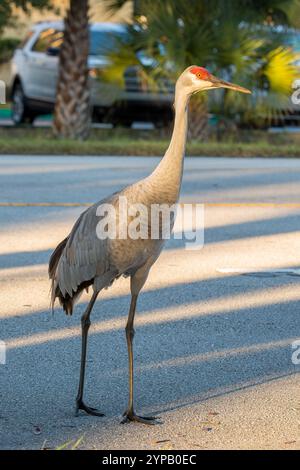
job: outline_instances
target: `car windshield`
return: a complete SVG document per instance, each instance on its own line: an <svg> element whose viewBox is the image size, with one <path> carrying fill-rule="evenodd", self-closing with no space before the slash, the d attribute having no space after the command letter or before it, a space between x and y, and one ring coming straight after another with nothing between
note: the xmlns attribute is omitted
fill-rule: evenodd
<svg viewBox="0 0 300 470"><path fill-rule="evenodd" d="M300 51L300 33L297 31L290 31L292 32L284 33L283 34L283 38L282 43L283 41L284 45L288 46L292 48L294 52L299 53Z"/></svg>
<svg viewBox="0 0 300 470"><path fill-rule="evenodd" d="M300 53L300 34L298 33L294 33L296 34L291 35L289 43L293 48L293 49L296 53Z"/></svg>
<svg viewBox="0 0 300 470"><path fill-rule="evenodd" d="M90 55L106 55L115 51L116 51L121 40L123 43L127 36L126 31L93 31L93 29L90 33Z"/></svg>

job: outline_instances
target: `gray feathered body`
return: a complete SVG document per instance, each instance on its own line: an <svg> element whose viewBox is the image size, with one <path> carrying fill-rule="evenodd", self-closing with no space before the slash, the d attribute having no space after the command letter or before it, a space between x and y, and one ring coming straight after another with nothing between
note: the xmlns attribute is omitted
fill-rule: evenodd
<svg viewBox="0 0 300 470"><path fill-rule="evenodd" d="M52 306L57 297L68 314L72 313L74 301L78 299L82 291L90 285L98 291L111 285L114 280L122 275L129 276L133 275L137 270L150 261L154 263L163 248L164 239L150 239L151 225L149 218L142 220L142 224L148 224L149 239L114 238L99 239L96 230L100 218L97 214L97 208L103 204L110 204L114 206L116 212L117 228L119 219L119 196L126 197L128 204L142 204L148 208L148 212L150 216L152 204L166 204L166 197L157 197L156 190L149 180L145 179L95 204L83 212L75 224L69 236L55 250L50 261L49 272L52 283ZM175 201L168 198L168 202L171 206ZM173 227L173 220L171 220L171 230Z"/></svg>
<svg viewBox="0 0 300 470"><path fill-rule="evenodd" d="M164 239L134 239L128 238L98 239L96 229L100 219L96 212L100 204L112 204L115 208L118 222L119 218L119 196L125 197L129 205L134 204L142 204L148 208L148 214L150 214L152 204L166 204L171 206L178 201L183 169L183 157L185 145L187 118L186 113L187 99L179 100L181 94L177 94L177 105L174 129L170 145L164 157L150 176L93 205L80 215L68 237L59 244L52 255L49 264L49 276L52 281L52 308L57 297L66 313L72 314L74 303L79 297L83 290L91 286L98 292L102 289L110 286L115 279L123 275L132 276L142 267L146 265L150 268L159 256L164 244ZM148 218L141 223L148 224L149 234L151 233L151 222ZM170 223L172 230L174 222L171 218Z"/></svg>

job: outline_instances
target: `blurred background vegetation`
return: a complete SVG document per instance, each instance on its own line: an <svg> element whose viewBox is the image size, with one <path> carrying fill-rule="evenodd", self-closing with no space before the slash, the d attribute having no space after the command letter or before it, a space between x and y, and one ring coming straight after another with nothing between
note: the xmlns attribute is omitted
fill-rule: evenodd
<svg viewBox="0 0 300 470"><path fill-rule="evenodd" d="M202 0L166 0L162 2L158 0L139 0L135 2L134 22L130 29L130 37L113 57L111 70L107 73L117 81L122 82L126 66L134 62L142 68L146 79L156 82L163 77L174 80L183 69L193 63L204 65L214 74L232 82L240 83L254 91L251 98L224 90L194 97L190 107L190 126L192 137L196 138L206 133L207 109L218 117L218 133L223 129L234 128L237 124L255 128L281 118L284 113L291 112L291 96L292 84L299 74L300 54L300 33L296 31L300 15L300 2L296 0L213 0L209 2ZM105 0L109 9L115 10L123 4L122 0ZM139 56L139 51L145 52Z"/></svg>
<svg viewBox="0 0 300 470"><path fill-rule="evenodd" d="M240 129L261 129L270 123L279 122L285 114L293 112L291 108L292 83L300 74L300 0L180 0L96 0L82 3L89 12L91 21L110 20L129 23L125 41L119 40L118 49L111 54L111 64L101 78L112 81L119 86L124 86L124 72L128 66L138 65L145 80L158 87L174 82L182 70L193 63L207 67L213 73L221 78L241 84L253 90L252 97L234 94L228 90L220 90L213 93L194 96L190 106L190 137L195 140L215 139L220 140L240 133ZM20 40L20 23L24 26L25 18L64 17L69 6L74 0L57 2L49 0L14 1L0 0L0 64L7 61ZM72 133L72 137L87 137L88 133L86 128L80 136ZM76 41L67 45L72 49L77 48ZM61 63L61 67L72 67L70 63ZM62 136L67 138L70 134L62 132ZM61 79L66 81L65 74L61 74ZM60 99L60 107L65 104ZM166 135L170 132L167 128Z"/></svg>

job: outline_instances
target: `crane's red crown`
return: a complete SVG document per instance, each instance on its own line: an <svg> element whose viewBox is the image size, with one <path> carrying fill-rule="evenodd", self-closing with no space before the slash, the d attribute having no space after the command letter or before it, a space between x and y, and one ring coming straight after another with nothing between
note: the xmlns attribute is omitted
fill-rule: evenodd
<svg viewBox="0 0 300 470"><path fill-rule="evenodd" d="M211 75L208 70L203 67L195 66L190 69L190 72L194 74L200 79L205 80L209 79Z"/></svg>

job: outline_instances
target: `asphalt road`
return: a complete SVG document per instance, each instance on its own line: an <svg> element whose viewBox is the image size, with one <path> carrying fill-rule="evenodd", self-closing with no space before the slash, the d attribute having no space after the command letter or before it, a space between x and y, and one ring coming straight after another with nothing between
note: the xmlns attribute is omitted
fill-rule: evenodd
<svg viewBox="0 0 300 470"><path fill-rule="evenodd" d="M127 356L124 329L129 303L128 280L122 279L101 295L93 313L88 355L86 402L103 410L107 417L72 416L79 369L80 335L80 314L88 297L83 297L72 318L67 318L58 307L53 317L49 310L49 283L47 277L47 262L52 249L67 233L83 208L80 204L92 202L149 173L158 160L153 158L68 157L0 157L0 338L7 346L7 365L0 365L0 449L53 448L82 437L79 448L153 449L266 448L299 449L300 397L300 366L292 363L292 343L300 337L299 290L300 242L300 161L283 159L186 159L181 201L203 203L205 207L205 244L202 250L186 251L182 241L171 241L152 270L138 304L135 343L136 383L136 408L139 413L156 413L163 423L152 428L137 424L119 425L120 417L127 404Z"/></svg>

